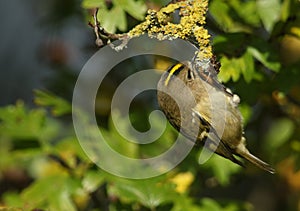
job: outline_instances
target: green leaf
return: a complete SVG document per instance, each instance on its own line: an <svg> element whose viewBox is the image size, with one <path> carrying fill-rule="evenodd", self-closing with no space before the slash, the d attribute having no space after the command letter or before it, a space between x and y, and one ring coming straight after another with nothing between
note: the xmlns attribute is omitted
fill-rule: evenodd
<svg viewBox="0 0 300 211"><path fill-rule="evenodd" d="M59 140L59 142L54 146L55 152L59 153L57 154L62 154L67 151L66 150L73 152L74 156L75 155L82 160L87 161L89 161L89 159L86 154L83 150L82 146L80 144L76 138L77 137L70 136L72 137L67 137Z"/></svg>
<svg viewBox="0 0 300 211"><path fill-rule="evenodd" d="M222 203L222 207L221 204L219 202L213 199L209 198L203 198L200 203L201 204L201 208L200 206L199 210L204 211L246 211L253 210L253 207L249 204L245 203L241 203L237 201L229 202L231 203L226 202L226 204Z"/></svg>
<svg viewBox="0 0 300 211"><path fill-rule="evenodd" d="M254 27L258 27L260 24L260 20L258 15L256 11L256 2L254 1L246 1L234 0L230 0L232 1L227 1L227 2L231 7L234 11L233 11L229 14L235 19L233 20L237 20L242 23L246 25L250 25Z"/></svg>
<svg viewBox="0 0 300 211"><path fill-rule="evenodd" d="M98 19L100 22L102 27L107 31L111 33L114 33L118 30L122 31L126 31L127 29L127 21L126 12L132 16L133 17L139 20L143 20L144 18L147 7L143 1L127 0L116 0L112 1L112 8L108 9L104 1L102 0L86 0L81 4L85 8L99 8L99 11L97 15Z"/></svg>
<svg viewBox="0 0 300 211"><path fill-rule="evenodd" d="M282 145L290 139L292 134L293 134L295 127L295 126L291 119L283 118L282 119L274 120L267 132L265 136L265 143L268 148L272 149L276 149Z"/></svg>
<svg viewBox="0 0 300 211"><path fill-rule="evenodd" d="M115 6L111 11L110 16L111 20L115 23L116 28L117 28L122 31L125 31L127 28L127 24L126 15L123 9L119 6Z"/></svg>
<svg viewBox="0 0 300 211"><path fill-rule="evenodd" d="M82 185L85 190L90 193L95 191L101 184L103 184L105 178L103 176L100 171L97 171L91 170L87 172L86 173L82 181Z"/></svg>
<svg viewBox="0 0 300 211"><path fill-rule="evenodd" d="M291 0L283 0L281 8L281 20L285 22L288 18L289 16L290 18L291 8Z"/></svg>
<svg viewBox="0 0 300 211"><path fill-rule="evenodd" d="M214 153L210 159L205 163L202 165L200 166L203 167L205 169L210 169L214 172L213 173L220 184L224 186L228 185L230 182L230 176L233 174L237 173L240 169L241 167L238 165L232 162L231 161L220 156L215 154Z"/></svg>
<svg viewBox="0 0 300 211"><path fill-rule="evenodd" d="M124 180L126 179L115 180L113 185L109 187L108 191L110 195L120 197L121 200L126 203L138 202L142 204L147 207L152 209L167 201L169 201L173 194L178 195L175 191L174 186L171 182L167 183L161 180L162 176L158 178L149 179L143 180Z"/></svg>
<svg viewBox="0 0 300 211"><path fill-rule="evenodd" d="M218 0L219 1L211 1L210 3L209 10L211 13L214 19L215 20L216 20L220 27L221 27L226 31L232 31L229 29L232 29L234 24L234 22L229 14L230 7L229 6L226 2Z"/></svg>
<svg viewBox="0 0 300 211"><path fill-rule="evenodd" d="M268 32L271 32L276 22L279 20L281 12L281 4L280 0L258 0L257 2L256 0L257 7L257 11L264 25L264 26Z"/></svg>
<svg viewBox="0 0 300 211"><path fill-rule="evenodd" d="M143 20L144 18L145 13L147 9L147 8L143 1L127 0L113 0L114 4L119 6L129 14L133 17L137 19L138 20Z"/></svg>
<svg viewBox="0 0 300 211"><path fill-rule="evenodd" d="M247 124L249 121L252 115L252 108L247 104L243 103L239 105L239 110L240 110L243 117L243 124L244 126L247 125Z"/></svg>
<svg viewBox="0 0 300 211"><path fill-rule="evenodd" d="M102 27L104 27L106 31L110 32L111 33L115 33L117 29L124 31L127 29L127 23L125 11L119 6L112 6L114 7L110 10L108 10L104 8L100 8L98 13L97 16L100 21Z"/></svg>
<svg viewBox="0 0 300 211"><path fill-rule="evenodd" d="M4 192L2 199L3 197L4 204L8 205L6 206L15 207L22 207L22 201L19 193L15 192L6 192L5 194ZM1 208L0 210L2 211ZM21 210L23 210L22 208Z"/></svg>
<svg viewBox="0 0 300 211"><path fill-rule="evenodd" d="M10 208L6 207L2 207L1 205L0 211L24 211L24 209L23 208L13 207L8 207Z"/></svg>
<svg viewBox="0 0 300 211"><path fill-rule="evenodd" d="M30 186L21 193L21 195L24 205L26 205L27 209L30 210L38 208L53 210L67 210L71 211L76 210L75 206L71 199L71 194L78 188L80 188L79 182L70 178L66 176L60 175L54 175L54 176L42 178L36 181Z"/></svg>
<svg viewBox="0 0 300 211"><path fill-rule="evenodd" d="M219 80L226 83L227 82L232 79L235 82L239 80L242 74L244 78L247 83L251 82L253 79L257 77L254 68L254 61L252 55L248 52L247 51L241 56L243 57L233 58L228 58L224 56L220 59L221 65L220 72L218 76Z"/></svg>
<svg viewBox="0 0 300 211"><path fill-rule="evenodd" d="M180 211L185 210L192 211L196 211L203 210L200 207L193 202L192 198L184 195L178 195L174 201L174 205L172 209L172 211Z"/></svg>
<svg viewBox="0 0 300 211"><path fill-rule="evenodd" d="M121 135L114 125L113 119L109 119L109 131L106 130L102 128L101 131L103 135L105 140L108 140L108 143L111 147L122 155L134 158L138 158L138 153L139 145L130 141L123 137L132 137L130 133L128 128L131 126L127 119L123 118L118 110L114 110L111 112L113 112L116 118L116 123L124 135L124 136Z"/></svg>
<svg viewBox="0 0 300 211"><path fill-rule="evenodd" d="M259 24L259 17L255 15L255 2L249 1L242 1L234 0L230 1L222 0L215 0L210 2L209 10L214 19L223 30L227 32L252 32L252 26L257 27Z"/></svg>
<svg viewBox="0 0 300 211"><path fill-rule="evenodd" d="M36 95L35 99L35 103L38 105L43 106L47 106L51 107L52 112L55 116L59 116L70 113L72 111L70 103L62 98L59 97L51 93L42 91L40 90L35 90L35 95Z"/></svg>
<svg viewBox="0 0 300 211"><path fill-rule="evenodd" d="M223 56L220 60L221 65L220 72L218 75L218 77L220 81L225 83L231 80L233 80L233 82L235 82L239 80L241 74L239 70L239 69L235 68L235 66L239 65L237 64L238 62L236 60L227 58L228 57Z"/></svg>
<svg viewBox="0 0 300 211"><path fill-rule="evenodd" d="M298 140L293 140L291 143L291 149L298 153L300 153L300 141Z"/></svg>
<svg viewBox="0 0 300 211"><path fill-rule="evenodd" d="M15 106L11 105L0 109L0 133L2 136L6 136L19 139L37 139L41 133L44 129L45 117L45 111L41 109L36 109L28 111L22 101L18 101Z"/></svg>
<svg viewBox="0 0 300 211"><path fill-rule="evenodd" d="M105 1L103 0L83 0L82 5L82 7L87 9L94 8L101 8L105 7Z"/></svg>
<svg viewBox="0 0 300 211"><path fill-rule="evenodd" d="M247 50L252 56L260 62L266 67L271 70L276 71L274 72L279 72L281 66L279 61L277 60L273 62L274 61L269 61L270 57L271 52L272 54L272 49L270 49L264 53L261 52L257 49L253 47L248 47Z"/></svg>
<svg viewBox="0 0 300 211"><path fill-rule="evenodd" d="M249 83L251 82L254 77L255 71L254 67L254 63L253 56L247 51L238 61L239 63L237 69L238 67L241 71L243 75L246 82Z"/></svg>
<svg viewBox="0 0 300 211"><path fill-rule="evenodd" d="M203 198L201 201L201 210L206 211L221 211L223 210L221 206L214 200L209 198Z"/></svg>

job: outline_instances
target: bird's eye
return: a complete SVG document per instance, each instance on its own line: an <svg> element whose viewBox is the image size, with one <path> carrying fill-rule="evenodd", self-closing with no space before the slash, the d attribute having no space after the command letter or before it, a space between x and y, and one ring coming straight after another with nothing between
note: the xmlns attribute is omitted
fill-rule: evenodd
<svg viewBox="0 0 300 211"><path fill-rule="evenodd" d="M194 74L191 70L190 68L187 72L186 76L187 80L194 80Z"/></svg>

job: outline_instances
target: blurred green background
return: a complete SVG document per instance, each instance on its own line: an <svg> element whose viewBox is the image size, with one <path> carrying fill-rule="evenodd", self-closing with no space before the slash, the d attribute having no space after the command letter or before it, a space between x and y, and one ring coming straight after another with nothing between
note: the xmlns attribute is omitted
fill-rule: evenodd
<svg viewBox="0 0 300 211"><path fill-rule="evenodd" d="M252 210L257 211L300 210L300 129L300 2L296 0L250 0L240 1L210 0L207 18L207 28L212 36L213 49L222 66L219 78L241 98L241 110L244 118L245 132L248 142L248 148L256 155L271 164L277 171L276 175L271 175L251 165L244 169L218 156L214 156L204 165L198 165L199 147L195 147L185 160L172 171L155 178L143 180L128 180L111 175L95 166L85 155L76 139L71 119L71 102L73 89L81 68L97 50L93 29L88 26L91 15L91 8L100 6L99 19L108 31L121 33L130 30L133 26L142 21L148 8L158 9L169 1L101 0L49 0L45 1L31 0L0 1L1 38L0 43L0 157L0 210L178 210L229 211ZM111 122L110 113L110 104L115 88L129 75L141 69L166 66L161 59L146 57L136 57L117 66L106 78L100 88L101 92L96 101L96 113L99 126L115 150L129 157L147 157L159 154L169 148L178 135L169 125L158 142L145 146L130 144L119 135ZM133 126L142 131L149 129L148 114L157 107L155 92L149 91L141 94L134 100L130 109L130 115Z"/></svg>

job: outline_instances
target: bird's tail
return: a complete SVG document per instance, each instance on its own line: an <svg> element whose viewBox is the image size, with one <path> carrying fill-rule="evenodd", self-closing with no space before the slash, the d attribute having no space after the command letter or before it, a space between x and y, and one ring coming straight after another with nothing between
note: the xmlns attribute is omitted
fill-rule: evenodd
<svg viewBox="0 0 300 211"><path fill-rule="evenodd" d="M275 169L274 169L267 163L261 160L255 156L253 155L248 151L249 152L242 155L241 156L245 158L245 159L249 161L258 167L273 174L275 173Z"/></svg>
<svg viewBox="0 0 300 211"><path fill-rule="evenodd" d="M249 152L248 149L246 149L245 145L243 145L243 149L240 149L238 146L237 153L238 155L244 158L258 167L272 174L276 173L275 172L275 169L273 168L267 163L261 160Z"/></svg>

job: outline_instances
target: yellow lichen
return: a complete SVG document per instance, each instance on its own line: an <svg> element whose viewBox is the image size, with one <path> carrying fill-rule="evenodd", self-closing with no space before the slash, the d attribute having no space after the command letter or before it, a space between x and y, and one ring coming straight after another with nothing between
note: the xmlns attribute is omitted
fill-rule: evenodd
<svg viewBox="0 0 300 211"><path fill-rule="evenodd" d="M172 38L179 38L190 41L195 40L198 44L199 48L198 57L200 59L206 59L212 57L212 49L210 45L210 36L207 30L203 27L206 22L205 17L208 5L208 0L185 0L187 1L176 2L178 3L169 4L165 7L161 8L159 11L149 10L144 22L143 22L135 27L128 33L129 37L136 37L146 33L151 36L155 36L161 40ZM179 11L180 21L179 23L171 23L171 15L177 10Z"/></svg>

